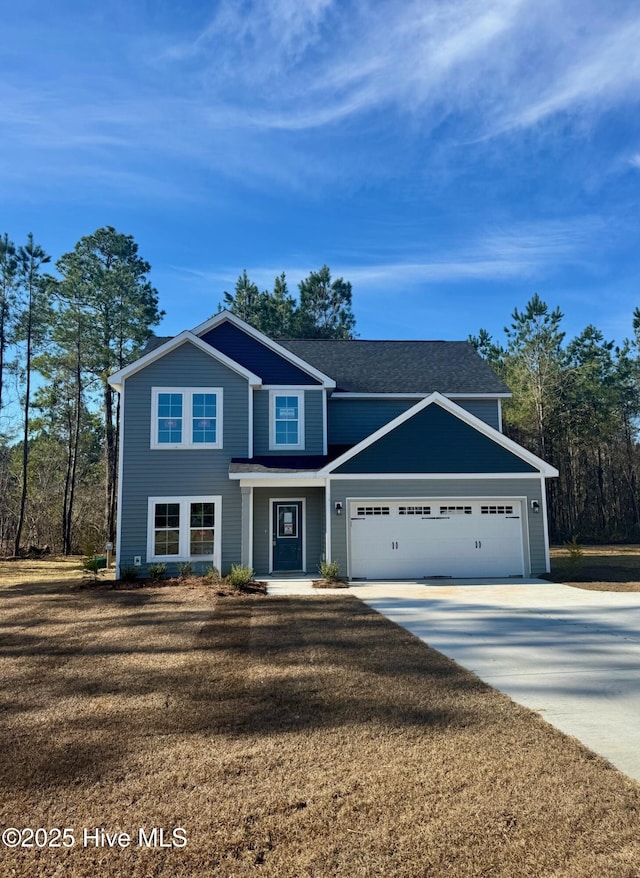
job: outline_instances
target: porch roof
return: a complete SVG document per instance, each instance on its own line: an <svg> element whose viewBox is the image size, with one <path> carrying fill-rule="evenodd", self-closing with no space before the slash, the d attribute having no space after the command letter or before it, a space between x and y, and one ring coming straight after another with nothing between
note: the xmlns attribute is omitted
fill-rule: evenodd
<svg viewBox="0 0 640 878"><path fill-rule="evenodd" d="M230 463L229 474L236 473L248 474L257 473L292 473L301 472L306 473L318 471L351 448L351 446L330 446L328 455L282 455L256 456L252 458L233 458Z"/></svg>

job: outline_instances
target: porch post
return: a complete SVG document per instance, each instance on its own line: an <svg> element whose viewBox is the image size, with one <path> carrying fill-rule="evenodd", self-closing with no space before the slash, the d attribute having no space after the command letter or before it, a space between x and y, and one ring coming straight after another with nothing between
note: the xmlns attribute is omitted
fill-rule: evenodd
<svg viewBox="0 0 640 878"><path fill-rule="evenodd" d="M241 486L241 565L252 568L253 564L253 520L253 488L249 487Z"/></svg>

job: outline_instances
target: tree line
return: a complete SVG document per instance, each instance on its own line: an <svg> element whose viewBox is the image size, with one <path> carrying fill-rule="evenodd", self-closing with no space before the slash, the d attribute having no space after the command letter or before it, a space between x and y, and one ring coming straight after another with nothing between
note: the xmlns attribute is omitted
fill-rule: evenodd
<svg viewBox="0 0 640 878"><path fill-rule="evenodd" d="M108 226L86 236L55 262L56 276L47 271L52 258L32 236L17 247L6 232L0 239L0 554L5 556L45 547L63 554L102 551L107 541L115 542L120 397L108 385L108 376L137 359L164 314L159 308L158 292L149 281L150 264L140 257L134 238ZM275 279L273 292L260 291L243 270L232 294L225 291L223 305L272 337L351 338L355 330L351 285L341 278L332 281L330 269L325 265L299 283L299 300L289 293L284 272Z"/></svg>
<svg viewBox="0 0 640 878"><path fill-rule="evenodd" d="M503 405L503 427L506 434L559 469L559 478L548 481L550 535L555 542L575 538L581 542L640 542L640 512L638 490L640 461L637 434L640 411L640 310L636 308L633 317L633 337L617 345L591 324L569 341L562 327L563 315L558 308L552 310L536 293L522 310L516 308L500 342L483 329L468 339L512 389L513 397Z"/></svg>
<svg viewBox="0 0 640 878"><path fill-rule="evenodd" d="M0 240L0 550L18 555L24 546L46 546L61 552L102 549L107 540L114 540L118 448L119 400L108 384L108 376L136 358L163 313L158 309L158 294L147 278L151 266L138 255L138 247L133 238L107 226L80 240L73 249L55 262L57 277L44 270L52 259L30 234L24 245L16 246L6 232Z"/></svg>
<svg viewBox="0 0 640 878"><path fill-rule="evenodd" d="M19 554L31 545L65 553L98 551L115 538L120 400L108 384L108 376L137 359L162 317L157 290L149 282L150 265L139 254L135 239L106 226L83 238L55 262L56 276L47 271L52 259L31 235L17 247L6 233L0 238L0 554ZM560 469L560 478L549 481L549 514L551 537L556 541L640 541L638 420L640 416L640 308L633 314L633 337L617 346L591 324L569 341L562 327L563 315L534 295L523 310L515 309L500 341L483 329L468 339L514 392L502 411L505 433ZM355 338L351 283L332 276L326 265L298 283L297 297L289 292L284 272L275 278L272 290L261 290L243 270L232 293L224 292L222 305L271 337Z"/></svg>

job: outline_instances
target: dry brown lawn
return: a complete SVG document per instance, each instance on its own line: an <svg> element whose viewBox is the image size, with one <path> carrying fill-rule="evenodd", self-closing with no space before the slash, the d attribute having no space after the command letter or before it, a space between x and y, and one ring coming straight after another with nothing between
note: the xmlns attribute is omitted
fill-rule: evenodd
<svg viewBox="0 0 640 878"><path fill-rule="evenodd" d="M582 546L583 558L577 563L571 563L569 551L564 547L555 547L551 549L551 573L549 579L583 589L603 591L634 592L640 591L640 545L601 545L601 546Z"/></svg>
<svg viewBox="0 0 640 878"><path fill-rule="evenodd" d="M579 745L351 597L320 595L306 598L216 597L212 589L196 584L125 591L79 591L51 582L0 587L0 827L71 827L77 840L73 849L0 849L0 875L56 878L226 876L434 878L535 878L636 878L640 873L640 787ZM186 829L187 848L138 848L137 829ZM134 841L127 849L82 847L82 827L128 832Z"/></svg>

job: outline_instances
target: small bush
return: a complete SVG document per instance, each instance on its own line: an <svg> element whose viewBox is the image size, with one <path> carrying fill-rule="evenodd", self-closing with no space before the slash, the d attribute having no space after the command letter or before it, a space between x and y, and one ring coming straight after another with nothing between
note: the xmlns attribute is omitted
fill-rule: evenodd
<svg viewBox="0 0 640 878"><path fill-rule="evenodd" d="M83 560L82 564L83 568L90 576L89 578L93 581L98 581L98 577L104 571L104 565L103 558L94 555Z"/></svg>
<svg viewBox="0 0 640 878"><path fill-rule="evenodd" d="M215 566L211 565L204 572L203 576L206 581L210 583L218 583L221 579L219 570Z"/></svg>
<svg viewBox="0 0 640 878"><path fill-rule="evenodd" d="M140 574L140 568L136 566L130 565L120 565L120 581L129 582L133 582L137 580Z"/></svg>
<svg viewBox="0 0 640 878"><path fill-rule="evenodd" d="M322 561L319 566L319 572L324 579L331 581L337 581L340 577L340 570L338 562L334 562Z"/></svg>
<svg viewBox="0 0 640 878"><path fill-rule="evenodd" d="M582 547L578 542L576 535L574 535L571 540L564 544L569 556L569 560L572 566L577 567L581 565L584 558L584 553Z"/></svg>
<svg viewBox="0 0 640 878"><path fill-rule="evenodd" d="M194 575L194 568L192 562L177 562L177 567L180 580L181 579L185 579Z"/></svg>
<svg viewBox="0 0 640 878"><path fill-rule="evenodd" d="M236 589L241 589L245 587L253 580L254 572L251 568L247 566L233 564L227 578L229 583Z"/></svg>
<svg viewBox="0 0 640 878"><path fill-rule="evenodd" d="M148 573L151 579L155 581L161 580L166 571L166 563L163 562L148 564Z"/></svg>

